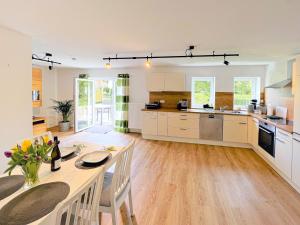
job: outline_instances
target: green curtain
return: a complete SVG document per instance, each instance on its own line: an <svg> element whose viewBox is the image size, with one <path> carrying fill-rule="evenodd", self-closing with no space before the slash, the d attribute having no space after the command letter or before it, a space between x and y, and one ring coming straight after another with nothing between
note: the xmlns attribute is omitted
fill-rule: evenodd
<svg viewBox="0 0 300 225"><path fill-rule="evenodd" d="M129 95L129 74L119 74L116 83L116 97L115 118L115 130L119 132L125 133L129 133L128 124L128 115Z"/></svg>

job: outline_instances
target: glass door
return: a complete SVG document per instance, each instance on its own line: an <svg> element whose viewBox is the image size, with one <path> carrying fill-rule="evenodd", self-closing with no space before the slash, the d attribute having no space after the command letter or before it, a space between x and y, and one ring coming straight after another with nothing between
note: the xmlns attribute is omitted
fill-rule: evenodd
<svg viewBox="0 0 300 225"><path fill-rule="evenodd" d="M94 116L94 81L92 80L75 78L75 132L78 132L93 126Z"/></svg>

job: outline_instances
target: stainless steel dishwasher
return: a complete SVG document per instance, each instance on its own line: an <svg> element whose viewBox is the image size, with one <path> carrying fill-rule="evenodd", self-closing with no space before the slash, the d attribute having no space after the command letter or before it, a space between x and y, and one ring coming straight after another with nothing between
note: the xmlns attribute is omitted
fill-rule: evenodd
<svg viewBox="0 0 300 225"><path fill-rule="evenodd" d="M208 140L223 141L223 115L211 114L200 114L200 139Z"/></svg>

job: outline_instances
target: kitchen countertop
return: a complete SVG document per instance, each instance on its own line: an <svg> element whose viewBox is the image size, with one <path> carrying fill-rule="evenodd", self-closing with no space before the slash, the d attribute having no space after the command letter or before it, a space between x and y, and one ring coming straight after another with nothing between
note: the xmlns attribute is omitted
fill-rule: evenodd
<svg viewBox="0 0 300 225"><path fill-rule="evenodd" d="M35 122L45 120L47 119L44 117L34 117L32 118L33 122Z"/></svg>
<svg viewBox="0 0 300 225"><path fill-rule="evenodd" d="M159 109L142 109L142 111L148 111L165 112L170 112L187 113L201 113L216 114L233 115L247 116L251 115L247 112L245 111L234 112L236 111L230 110L225 110L223 111L211 109L193 109L181 110L169 108L161 108Z"/></svg>
<svg viewBox="0 0 300 225"><path fill-rule="evenodd" d="M267 120L266 115L263 115L252 113L251 116L259 120L273 125L280 129L284 130L285 131L292 134L293 132L293 122L288 120L274 120L268 119Z"/></svg>
<svg viewBox="0 0 300 225"><path fill-rule="evenodd" d="M271 120L266 118L266 115L264 115L253 113L249 113L245 111L241 111L238 113L232 110L225 110L223 111L211 109L196 109L180 110L173 108L162 108L158 109L142 109L142 111L146 111L165 112L169 112L188 113L206 113L219 114L228 115L247 116L251 116L255 118L264 122L270 123L278 128L283 130L289 133L293 133L293 123L292 121L284 120Z"/></svg>

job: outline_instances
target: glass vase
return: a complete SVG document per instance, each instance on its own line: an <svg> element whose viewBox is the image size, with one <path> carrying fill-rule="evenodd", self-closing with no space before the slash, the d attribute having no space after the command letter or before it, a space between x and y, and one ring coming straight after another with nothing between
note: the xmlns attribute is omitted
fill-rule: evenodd
<svg viewBox="0 0 300 225"><path fill-rule="evenodd" d="M41 164L40 160L39 162L29 162L25 164L27 165L22 166L22 171L25 178L24 190L25 189L29 189L34 186L39 182L39 178L38 174Z"/></svg>

